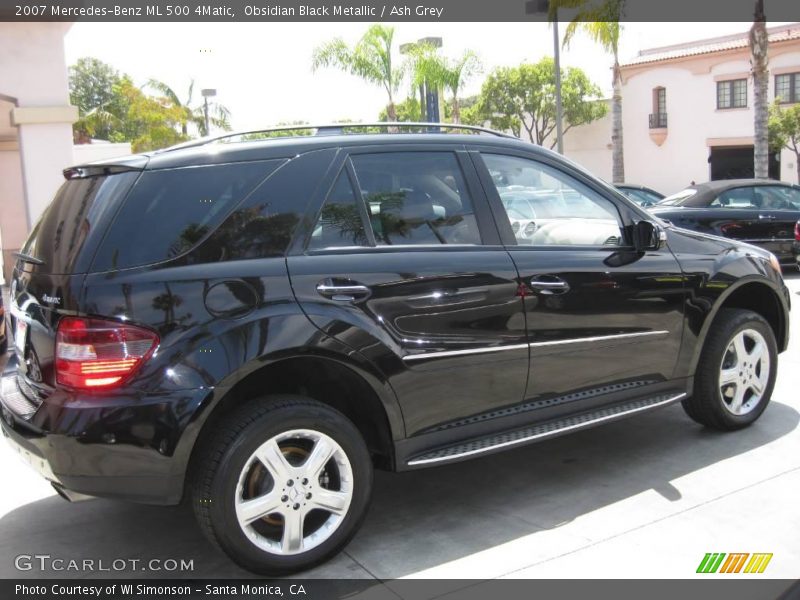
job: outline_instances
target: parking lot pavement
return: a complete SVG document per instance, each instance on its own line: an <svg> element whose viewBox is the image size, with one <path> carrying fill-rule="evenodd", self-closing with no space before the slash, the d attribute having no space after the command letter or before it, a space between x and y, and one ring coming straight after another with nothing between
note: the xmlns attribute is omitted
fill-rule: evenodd
<svg viewBox="0 0 800 600"><path fill-rule="evenodd" d="M403 474L377 473L372 507L362 529L343 554L303 577L392 579L402 577L458 579L508 577L553 578L692 577L705 552L763 552L775 554L762 577L800 578L800 512L797 508L800 489L800 393L800 318L795 310L790 350L781 356L779 375L770 407L752 428L726 435L696 426L677 405L602 427L469 462ZM146 576L247 577L202 538L188 509L140 506L103 500L67 504L1 443L0 546L0 577L95 576ZM68 573L15 570L15 556L22 554L45 554L62 558L145 559L158 558L193 559L194 571L189 574L133 571ZM800 305L800 276L787 274L795 306ZM442 581L442 592L465 584Z"/></svg>

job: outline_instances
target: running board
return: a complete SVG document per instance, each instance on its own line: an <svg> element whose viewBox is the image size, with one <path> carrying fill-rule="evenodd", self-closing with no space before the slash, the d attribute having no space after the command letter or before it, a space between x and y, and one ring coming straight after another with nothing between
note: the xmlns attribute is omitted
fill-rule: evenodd
<svg viewBox="0 0 800 600"><path fill-rule="evenodd" d="M684 398L687 393L673 394L663 394L646 399L605 407L594 411L543 423L512 431L500 433L431 451L413 458L406 463L409 467L458 460L469 456L492 452L509 447L528 443L560 435L572 431L588 428L601 423L619 419L640 412L671 404Z"/></svg>

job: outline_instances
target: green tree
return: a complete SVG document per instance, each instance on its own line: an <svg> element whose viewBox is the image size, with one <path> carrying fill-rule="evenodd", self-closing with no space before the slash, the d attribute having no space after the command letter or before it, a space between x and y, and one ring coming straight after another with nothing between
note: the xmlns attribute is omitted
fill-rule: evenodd
<svg viewBox="0 0 800 600"><path fill-rule="evenodd" d="M517 67L501 67L494 70L484 82L479 98L480 113L494 128L511 132L519 138L523 133L531 142L542 145L549 141L551 149L557 144L552 135L556 126L555 85L555 68L553 59L546 57L535 64L523 64ZM600 89L590 81L581 69L569 68L562 72L562 103L564 119L564 133L575 126L591 122L605 115L607 107L600 99Z"/></svg>
<svg viewBox="0 0 800 600"><path fill-rule="evenodd" d="M210 135L205 126L205 105L203 101L199 101L199 105L194 103L194 93L195 81L191 79L185 101L181 100L177 93L169 85L154 79L149 79L146 85L157 92L173 106L180 111L183 116L181 127L181 132L184 136L188 135L188 129L190 124L196 128L200 136ZM208 102L209 124L224 131L231 131L230 120L231 114L229 109L223 105L216 102Z"/></svg>
<svg viewBox="0 0 800 600"><path fill-rule="evenodd" d="M797 171L798 181L800 181L800 104L795 104L787 108L782 108L777 100L769 109L768 129L769 147L770 151L777 152L785 148L795 153L795 164Z"/></svg>
<svg viewBox="0 0 800 600"><path fill-rule="evenodd" d="M463 85L474 76L482 71L482 65L477 55L472 50L465 50L461 56L453 60L447 60L445 74L445 87L449 90L452 95L451 101L452 111L451 119L453 123L461 123L461 101L459 97Z"/></svg>
<svg viewBox="0 0 800 600"><path fill-rule="evenodd" d="M612 76L613 95L612 100L612 179L614 183L621 183L625 181L624 168L622 110L622 85L619 61L619 43L622 30L620 23L626 0L602 0L596 3L589 0L557 0L551 3L551 17L558 7L578 9L575 16L566 28L563 44L566 48L576 33L581 30L613 57Z"/></svg>
<svg viewBox="0 0 800 600"><path fill-rule="evenodd" d="M418 122L422 120L420 101L413 97L409 97L395 105L395 120L401 122ZM388 114L385 107L379 114L379 121L388 121Z"/></svg>
<svg viewBox="0 0 800 600"><path fill-rule="evenodd" d="M764 0L755 0L754 21L749 33L749 43L751 54L751 65L754 87L754 177L759 178L768 178L768 171L769 141L768 124L769 119L768 86L769 77L768 66L768 33L766 29L766 19L764 9Z"/></svg>
<svg viewBox="0 0 800 600"><path fill-rule="evenodd" d="M89 57L83 57L69 68L69 91L71 104L79 108L79 120L74 128L76 139L83 140L94 137L108 140L115 125L115 114L119 108L116 104L118 98L115 94L114 90L121 78L118 72L111 66L95 58Z"/></svg>
<svg viewBox="0 0 800 600"><path fill-rule="evenodd" d="M160 98L145 95L128 77L124 77L115 88L120 106L124 108L123 113L119 115L117 129L111 134L111 141L129 141L134 152L143 152L167 147L190 139L180 131L184 116L181 110Z"/></svg>
<svg viewBox="0 0 800 600"><path fill-rule="evenodd" d="M394 98L403 77L402 69L397 68L393 60L394 27L375 24L370 27L359 41L351 48L340 38L336 38L316 48L313 53L312 62L312 70L327 67L334 67L356 76L371 84L382 86L387 93L388 99L386 110L389 122L397 120Z"/></svg>

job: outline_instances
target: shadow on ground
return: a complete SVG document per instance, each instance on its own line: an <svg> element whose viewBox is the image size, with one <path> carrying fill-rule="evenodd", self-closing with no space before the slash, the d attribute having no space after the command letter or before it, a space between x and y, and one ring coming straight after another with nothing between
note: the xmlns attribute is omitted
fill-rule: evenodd
<svg viewBox="0 0 800 600"><path fill-rule="evenodd" d="M412 574L534 533L555 529L597 509L652 489L669 502L681 500L681 491L671 481L777 440L796 429L800 416L796 410L775 400L759 421L749 429L724 435L693 424L677 405L572 435L459 464L401 474L377 473L373 503L362 529L343 554L302 577L335 578L379 577L390 578ZM0 577L109 576L247 577L245 573L203 539L189 510L183 507L150 507L103 500L69 504L55 496L20 507L0 519ZM113 572L96 573L20 572L14 569L14 556L22 553L74 558L179 558L195 560L193 573Z"/></svg>

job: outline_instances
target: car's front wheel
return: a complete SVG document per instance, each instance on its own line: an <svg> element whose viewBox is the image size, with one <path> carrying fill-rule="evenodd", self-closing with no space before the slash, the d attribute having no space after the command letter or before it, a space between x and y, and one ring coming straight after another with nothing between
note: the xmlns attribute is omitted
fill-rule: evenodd
<svg viewBox="0 0 800 600"><path fill-rule="evenodd" d="M225 418L204 448L194 467L192 498L196 516L206 535L242 567L261 574L276 575L309 568L327 559L340 550L356 532L365 514L372 488L372 467L368 451L358 430L345 416L327 405L297 396L266 397L249 403Z"/></svg>
<svg viewBox="0 0 800 600"><path fill-rule="evenodd" d="M762 414L770 400L777 373L777 346L772 328L759 314L748 310L736 309L722 309L713 322L700 357L695 376L694 394L682 403L689 417L702 424L720 430L734 430L750 425Z"/></svg>

